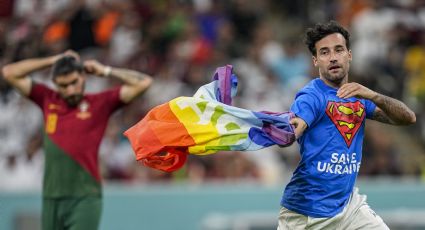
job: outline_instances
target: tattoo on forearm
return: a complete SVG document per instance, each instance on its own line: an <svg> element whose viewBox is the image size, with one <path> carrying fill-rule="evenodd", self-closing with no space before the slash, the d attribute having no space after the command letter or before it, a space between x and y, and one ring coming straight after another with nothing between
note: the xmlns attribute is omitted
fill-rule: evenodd
<svg viewBox="0 0 425 230"><path fill-rule="evenodd" d="M113 77L114 76L124 81L125 82L131 83L135 83L141 81L142 81L147 78L146 77L145 74L139 73L135 71L123 69L114 69L113 73Z"/></svg>
<svg viewBox="0 0 425 230"><path fill-rule="evenodd" d="M388 117L382 110L375 110L374 114L373 115L372 119L383 123L389 124L393 124L393 123Z"/></svg>
<svg viewBox="0 0 425 230"><path fill-rule="evenodd" d="M373 119L384 123L395 124L399 125L411 123L412 117L412 111L402 102L398 100L380 94L375 102L380 109L381 110L376 110L373 116Z"/></svg>

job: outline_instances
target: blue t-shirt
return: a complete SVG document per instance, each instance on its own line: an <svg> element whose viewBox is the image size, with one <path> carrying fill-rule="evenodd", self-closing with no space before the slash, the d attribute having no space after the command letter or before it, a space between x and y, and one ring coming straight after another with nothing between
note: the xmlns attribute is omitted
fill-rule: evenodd
<svg viewBox="0 0 425 230"><path fill-rule="evenodd" d="M291 111L306 122L308 127L298 141L300 145L301 160L285 190L280 204L290 210L312 217L331 217L341 212L348 201L357 177L362 156L362 147L365 124L365 118L370 118L377 106L369 100L354 98L342 99L336 96L337 90L327 85L320 79L316 78L310 82L301 90L296 95Z"/></svg>

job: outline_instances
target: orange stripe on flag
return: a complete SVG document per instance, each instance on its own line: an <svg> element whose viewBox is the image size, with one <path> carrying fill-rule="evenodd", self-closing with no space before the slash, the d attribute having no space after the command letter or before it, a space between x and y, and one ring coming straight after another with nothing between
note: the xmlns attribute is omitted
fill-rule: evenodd
<svg viewBox="0 0 425 230"><path fill-rule="evenodd" d="M165 103L152 109L143 119L124 133L128 138L135 152L137 160L142 162L147 166L162 170L171 172L180 167L185 163L188 154L187 147L195 145L195 142L189 134L184 126L178 119L171 110L169 104Z"/></svg>

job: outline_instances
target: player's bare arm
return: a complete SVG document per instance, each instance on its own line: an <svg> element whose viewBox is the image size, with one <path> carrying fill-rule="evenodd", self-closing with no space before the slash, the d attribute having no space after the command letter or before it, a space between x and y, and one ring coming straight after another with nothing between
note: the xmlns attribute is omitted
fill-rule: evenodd
<svg viewBox="0 0 425 230"><path fill-rule="evenodd" d="M76 57L78 60L79 56L73 51L67 51L63 53L56 55L43 58L38 58L28 59L20 61L6 65L2 68L2 73L5 80L24 95L27 96L29 95L31 88L31 80L29 74L39 70L43 69L52 65L59 59L65 55L70 55Z"/></svg>
<svg viewBox="0 0 425 230"><path fill-rule="evenodd" d="M108 77L113 77L121 80L124 84L121 89L120 94L120 98L123 102L128 103L146 90L150 86L152 82L152 78L148 75L137 71L127 69L117 68L106 66L94 60L89 60L84 62L84 65L86 72L99 76Z"/></svg>
<svg viewBox="0 0 425 230"><path fill-rule="evenodd" d="M294 126L295 128L294 132L297 139L301 136L307 127L307 126L306 122L302 119L298 117L296 117L290 120L290 124Z"/></svg>
<svg viewBox="0 0 425 230"><path fill-rule="evenodd" d="M374 112L372 119L378 121L385 123L396 125L407 125L412 124L416 122L416 117L414 112L410 109L402 102L396 99L383 95L371 90L364 86L360 84L356 83L347 83L340 87L336 95L342 98L356 97L368 99L374 102L377 106Z"/></svg>

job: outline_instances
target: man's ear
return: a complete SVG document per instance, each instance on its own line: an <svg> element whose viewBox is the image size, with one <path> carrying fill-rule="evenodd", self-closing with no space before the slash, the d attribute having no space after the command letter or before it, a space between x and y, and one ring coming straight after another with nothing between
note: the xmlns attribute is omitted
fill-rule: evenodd
<svg viewBox="0 0 425 230"><path fill-rule="evenodd" d="M317 58L314 56L312 56L313 65L316 67L317 67Z"/></svg>

